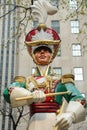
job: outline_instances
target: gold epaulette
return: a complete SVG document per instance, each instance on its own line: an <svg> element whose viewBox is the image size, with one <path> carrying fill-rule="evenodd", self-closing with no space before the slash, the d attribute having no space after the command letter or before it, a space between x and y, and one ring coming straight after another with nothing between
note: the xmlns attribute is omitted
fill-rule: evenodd
<svg viewBox="0 0 87 130"><path fill-rule="evenodd" d="M20 82L25 83L26 82L26 78L23 76L17 76L14 78L14 82Z"/></svg>
<svg viewBox="0 0 87 130"><path fill-rule="evenodd" d="M66 74L61 77L61 82L65 84L66 83L73 83L74 85L74 75L72 74Z"/></svg>

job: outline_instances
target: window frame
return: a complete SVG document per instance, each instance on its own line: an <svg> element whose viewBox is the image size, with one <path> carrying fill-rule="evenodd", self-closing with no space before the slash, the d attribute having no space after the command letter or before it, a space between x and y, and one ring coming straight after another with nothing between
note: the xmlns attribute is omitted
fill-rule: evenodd
<svg viewBox="0 0 87 130"><path fill-rule="evenodd" d="M39 25L39 24L38 20L34 20L32 23L32 27L35 28Z"/></svg>
<svg viewBox="0 0 87 130"><path fill-rule="evenodd" d="M72 34L76 34L80 33L80 23L78 19L74 19L76 20L71 20L70 22L71 32Z"/></svg>
<svg viewBox="0 0 87 130"><path fill-rule="evenodd" d="M80 43L72 43L72 56L75 57L81 57L82 55L82 47Z"/></svg>
<svg viewBox="0 0 87 130"><path fill-rule="evenodd" d="M53 72L59 76L60 78L62 75L62 67L53 67ZM58 70L58 72L60 71L60 73L58 73L57 74L55 70Z"/></svg>
<svg viewBox="0 0 87 130"><path fill-rule="evenodd" d="M61 55L61 47L60 45L56 56L56 57L60 57Z"/></svg>
<svg viewBox="0 0 87 130"><path fill-rule="evenodd" d="M31 74L34 74L36 70L36 67L32 67L31 72Z"/></svg>
<svg viewBox="0 0 87 130"><path fill-rule="evenodd" d="M50 0L50 2L52 5L57 7L58 9L59 7L59 1L57 0Z"/></svg>
<svg viewBox="0 0 87 130"><path fill-rule="evenodd" d="M69 8L72 10L76 10L78 7L77 1L75 0L69 0Z"/></svg>
<svg viewBox="0 0 87 130"><path fill-rule="evenodd" d="M83 67L74 67L73 70L75 78L75 81L83 81L84 79L84 78L83 74L84 76ZM75 69L79 69L77 70L76 70L78 73L75 72ZM82 68L82 72L80 71Z"/></svg>
<svg viewBox="0 0 87 130"><path fill-rule="evenodd" d="M51 20L51 28L55 30L59 35L60 32L60 21L58 20ZM58 25L58 26L57 27L57 25Z"/></svg>

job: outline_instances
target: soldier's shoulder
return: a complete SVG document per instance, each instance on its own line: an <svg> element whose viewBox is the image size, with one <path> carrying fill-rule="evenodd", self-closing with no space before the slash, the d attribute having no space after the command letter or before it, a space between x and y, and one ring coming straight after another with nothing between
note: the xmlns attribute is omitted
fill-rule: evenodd
<svg viewBox="0 0 87 130"><path fill-rule="evenodd" d="M64 74L61 78L61 82L64 83L73 83L74 85L74 75L72 74Z"/></svg>
<svg viewBox="0 0 87 130"><path fill-rule="evenodd" d="M15 82L21 82L25 83L26 81L26 77L22 76L15 76L13 80Z"/></svg>

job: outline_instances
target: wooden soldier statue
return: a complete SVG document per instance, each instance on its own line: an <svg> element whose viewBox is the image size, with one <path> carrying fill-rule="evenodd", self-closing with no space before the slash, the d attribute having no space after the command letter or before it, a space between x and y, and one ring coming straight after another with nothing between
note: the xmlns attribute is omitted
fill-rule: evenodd
<svg viewBox="0 0 87 130"><path fill-rule="evenodd" d="M4 96L7 102L11 104L12 107L18 107L22 106L27 105L30 107L30 118L29 123L28 130L59 130L57 129L63 130L67 130L72 124L73 123L77 123L85 120L85 99L79 91L75 85L74 80L74 75L72 74L66 74L61 77L54 73L51 67L51 63L55 57L58 51L61 40L58 34L55 30L52 29L47 27L43 21L44 20L46 20L47 14L52 15L56 13L57 9L51 5L48 1L44 0L37 0L32 7L32 16L36 16L37 14L39 21L39 26L33 29L26 35L25 42L27 49L34 62L36 66L34 74L28 77L18 76L15 77L13 82L4 90ZM68 103L66 110L66 111L60 114L61 106L63 102L63 98L65 98ZM19 99L22 98L22 100L15 100L19 98Z"/></svg>

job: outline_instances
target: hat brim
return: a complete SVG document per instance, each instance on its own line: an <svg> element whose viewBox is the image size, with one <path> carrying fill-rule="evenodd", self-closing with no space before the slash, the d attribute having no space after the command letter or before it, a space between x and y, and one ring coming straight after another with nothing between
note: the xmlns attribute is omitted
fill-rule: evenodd
<svg viewBox="0 0 87 130"><path fill-rule="evenodd" d="M36 41L28 41L30 42L25 41L25 44L28 46L33 46L44 45L42 44L47 45L57 45L62 41L60 40L38 40Z"/></svg>
<svg viewBox="0 0 87 130"><path fill-rule="evenodd" d="M55 57L58 51L58 49L60 45L61 40L38 40L36 41L28 41L30 42L25 41L26 46L29 53L32 58L34 59L33 56L34 52L34 48L38 48L40 46L46 46L51 47L53 57L52 55L52 58L51 63L52 61Z"/></svg>
<svg viewBox="0 0 87 130"><path fill-rule="evenodd" d="M32 47L34 55L37 51L39 51L43 49L49 51L51 54L53 50L53 46L49 45L50 46L46 45L38 45L40 46L36 46Z"/></svg>

